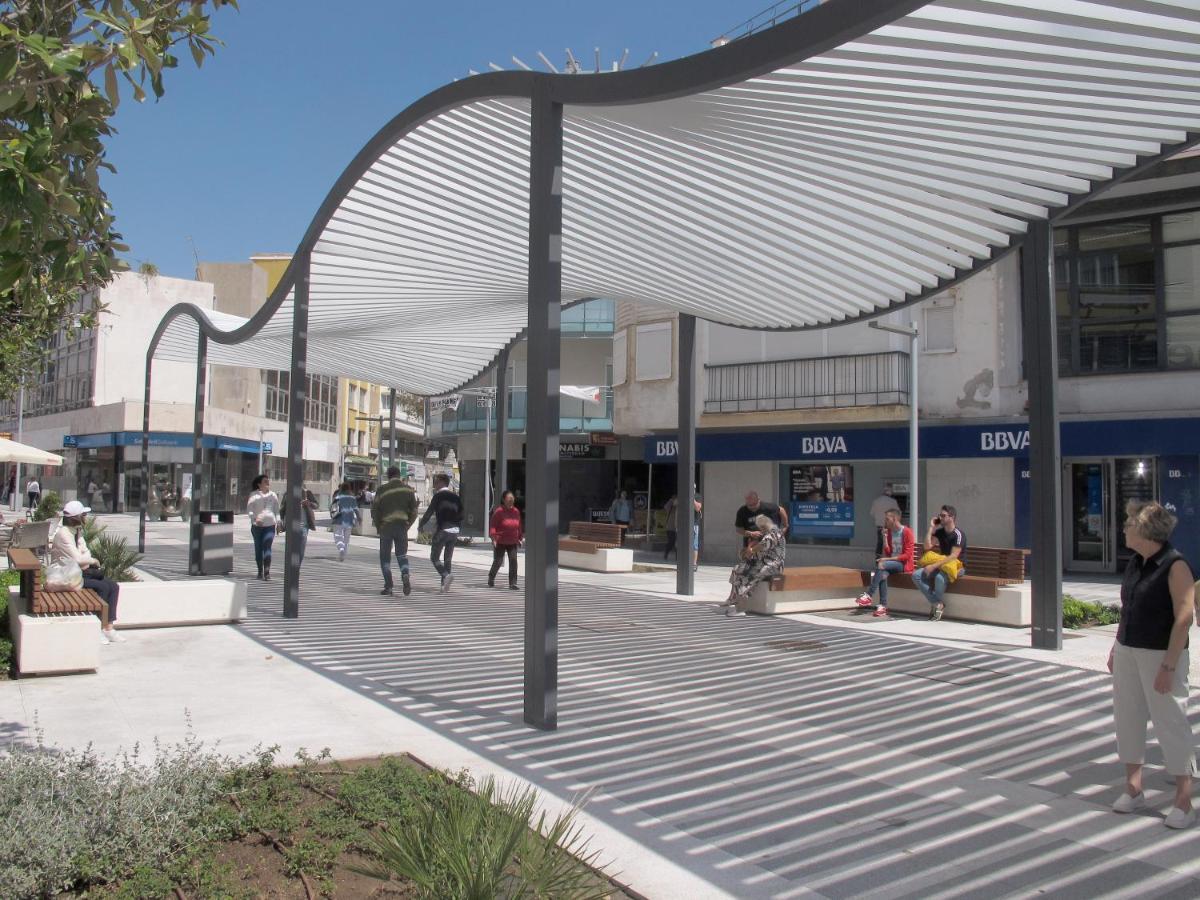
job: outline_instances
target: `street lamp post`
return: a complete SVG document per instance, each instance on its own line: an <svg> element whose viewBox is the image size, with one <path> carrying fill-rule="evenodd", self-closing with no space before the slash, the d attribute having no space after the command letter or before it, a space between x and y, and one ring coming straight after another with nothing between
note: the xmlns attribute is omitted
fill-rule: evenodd
<svg viewBox="0 0 1200 900"><path fill-rule="evenodd" d="M919 536L919 475L918 471L919 449L918 424L918 345L919 330L914 321L905 326L888 325L873 321L867 323L871 328L908 337L910 342L910 439L909 520L915 536Z"/></svg>

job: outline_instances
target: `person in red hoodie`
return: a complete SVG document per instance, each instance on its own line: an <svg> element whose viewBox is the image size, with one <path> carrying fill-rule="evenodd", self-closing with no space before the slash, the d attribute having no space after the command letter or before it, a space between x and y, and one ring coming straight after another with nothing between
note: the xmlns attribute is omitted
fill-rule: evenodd
<svg viewBox="0 0 1200 900"><path fill-rule="evenodd" d="M512 491L505 490L502 495L501 504L493 511L490 522L489 534L493 544L493 562L488 575L488 587L495 587L495 578L505 554L509 555L509 587L513 590L518 590L517 579L518 570L517 555L518 546L523 540L523 529L520 510L515 507L515 497Z"/></svg>
<svg viewBox="0 0 1200 900"><path fill-rule="evenodd" d="M887 617L887 579L890 574L903 572L912 575L915 567L915 537L912 528L902 525L900 509L893 508L886 511L884 521L883 555L876 561L876 568L869 588L857 598L857 606L866 608L874 605L873 594L878 590L879 604L873 613L874 617Z"/></svg>

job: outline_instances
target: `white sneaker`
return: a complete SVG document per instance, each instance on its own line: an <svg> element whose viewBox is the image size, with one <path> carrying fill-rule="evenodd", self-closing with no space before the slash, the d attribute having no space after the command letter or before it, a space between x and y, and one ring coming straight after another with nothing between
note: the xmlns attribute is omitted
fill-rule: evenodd
<svg viewBox="0 0 1200 900"><path fill-rule="evenodd" d="M1194 808L1186 811L1174 806L1166 817L1164 821L1165 826L1172 829L1184 829L1188 828L1196 822L1196 812Z"/></svg>
<svg viewBox="0 0 1200 900"><path fill-rule="evenodd" d="M442 592L448 592L453 582L454 578L453 574L447 573L442 580Z"/></svg>
<svg viewBox="0 0 1200 900"><path fill-rule="evenodd" d="M1125 814L1133 812L1146 806L1146 801L1143 793L1140 793L1135 796L1131 796L1127 792L1123 792L1119 798L1112 805L1112 811L1116 813Z"/></svg>
<svg viewBox="0 0 1200 900"><path fill-rule="evenodd" d="M746 616L746 613L735 606L731 605L726 611L726 615L729 617L741 617Z"/></svg>
<svg viewBox="0 0 1200 900"><path fill-rule="evenodd" d="M100 633L100 644L105 645L112 643L109 639L108 633L102 630Z"/></svg>
<svg viewBox="0 0 1200 900"><path fill-rule="evenodd" d="M127 641L121 634L114 629L110 629L104 632L104 634L110 643L123 643Z"/></svg>

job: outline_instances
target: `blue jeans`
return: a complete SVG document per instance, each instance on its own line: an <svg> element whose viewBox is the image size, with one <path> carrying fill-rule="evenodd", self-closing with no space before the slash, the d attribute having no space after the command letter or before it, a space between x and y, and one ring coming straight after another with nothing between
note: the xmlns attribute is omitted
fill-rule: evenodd
<svg viewBox="0 0 1200 900"><path fill-rule="evenodd" d="M272 546L276 532L275 526L264 526L252 525L251 530L255 553L255 560L260 572L264 566L270 564L272 557Z"/></svg>
<svg viewBox="0 0 1200 900"><path fill-rule="evenodd" d="M894 573L902 573L904 569L904 563L898 560L884 560L875 571L870 585L867 591L868 595L874 595L878 589L879 606L887 607L887 593L888 589L887 576Z"/></svg>
<svg viewBox="0 0 1200 900"><path fill-rule="evenodd" d="M391 558L393 546L402 576L409 574L409 563L407 555L408 543L408 522L384 526L379 530L380 552L380 562L385 589L391 589L393 585L393 579L391 569Z"/></svg>
<svg viewBox="0 0 1200 900"><path fill-rule="evenodd" d="M931 605L935 606L943 602L943 597L949 582L945 574L940 569L934 572L931 582L927 577L924 568L919 568L914 572L913 579L914 583ZM960 571L960 576L965 573L965 569Z"/></svg>

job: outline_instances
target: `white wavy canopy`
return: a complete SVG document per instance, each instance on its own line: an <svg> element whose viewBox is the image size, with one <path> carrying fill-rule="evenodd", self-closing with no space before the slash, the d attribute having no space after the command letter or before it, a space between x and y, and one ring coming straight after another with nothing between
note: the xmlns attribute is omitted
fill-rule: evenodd
<svg viewBox="0 0 1200 900"><path fill-rule="evenodd" d="M658 304L716 322L760 328L814 327L845 322L933 293L943 283L986 263L1039 221L1149 156L1192 142L1200 128L1200 0L1008 0L948 0L931 4L870 34L771 73L692 96L638 105L564 107L562 300L602 297ZM388 148L345 195L312 250L308 371L358 377L422 394L444 393L477 375L525 326L528 230L529 102L491 98L455 108L418 126ZM210 362L283 368L290 367L291 298L254 337L239 345L209 344ZM195 322L178 318L162 336L158 357L194 359ZM209 315L214 324L226 331L245 320Z"/></svg>

